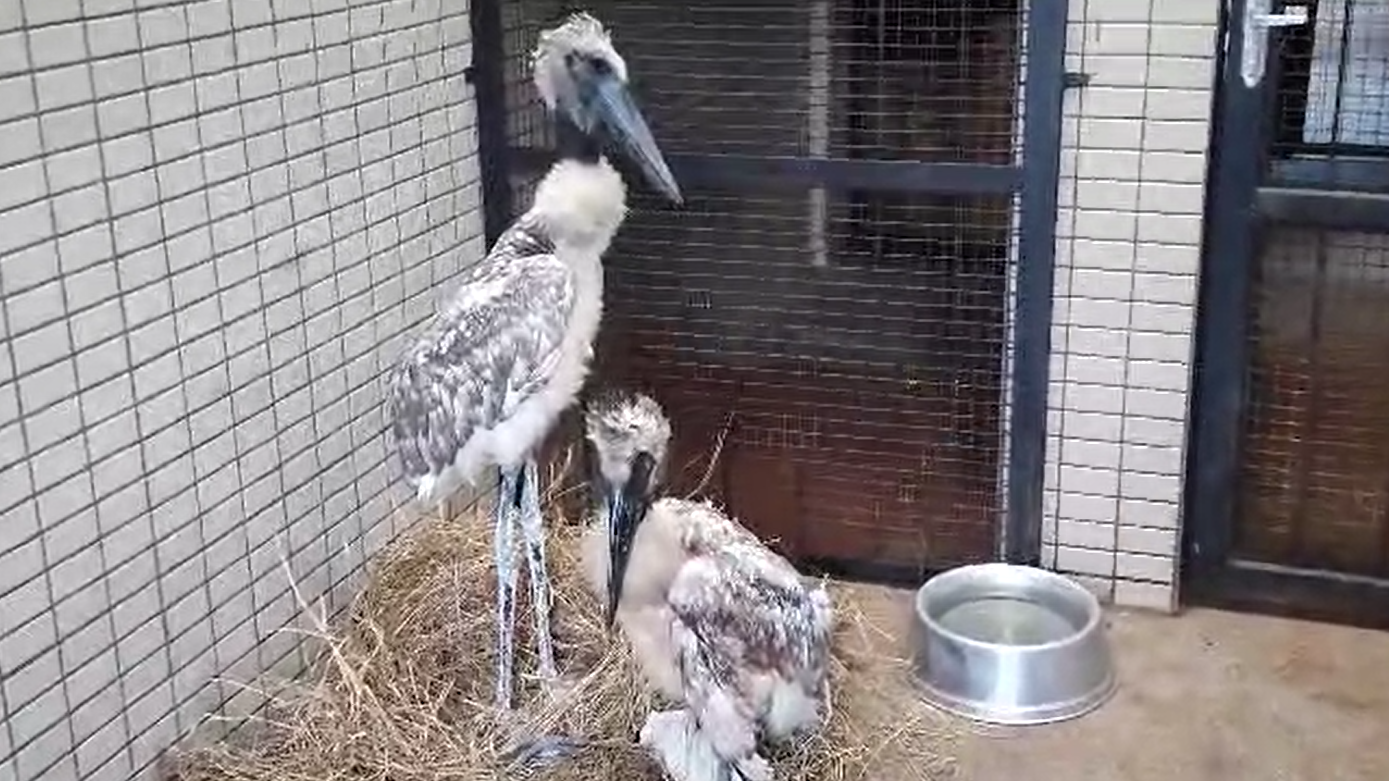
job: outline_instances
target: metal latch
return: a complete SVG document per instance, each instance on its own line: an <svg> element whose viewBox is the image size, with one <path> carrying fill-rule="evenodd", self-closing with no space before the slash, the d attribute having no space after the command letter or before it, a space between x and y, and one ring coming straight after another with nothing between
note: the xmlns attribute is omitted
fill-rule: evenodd
<svg viewBox="0 0 1389 781"><path fill-rule="evenodd" d="M1245 87L1254 88L1262 81L1266 70L1268 54L1269 30L1276 27L1292 27L1307 24L1310 18L1309 8L1305 5L1286 5L1281 12L1275 13L1270 10L1274 0L1247 0L1244 17L1241 74Z"/></svg>
<svg viewBox="0 0 1389 781"><path fill-rule="evenodd" d="M1067 72L1064 74L1063 85L1063 89L1074 89L1088 86L1092 80L1092 74L1087 72Z"/></svg>

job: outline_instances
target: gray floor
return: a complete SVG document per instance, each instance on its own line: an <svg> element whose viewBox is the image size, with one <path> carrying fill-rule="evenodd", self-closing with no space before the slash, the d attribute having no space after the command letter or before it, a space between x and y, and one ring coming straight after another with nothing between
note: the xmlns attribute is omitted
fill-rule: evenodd
<svg viewBox="0 0 1389 781"><path fill-rule="evenodd" d="M1069 723L1017 730L960 725L965 733L956 747L958 778L973 781L1084 781L1272 781L1285 779L1389 781L1389 633L1197 609L1175 617L1118 609L1110 614L1110 632L1120 669L1120 691L1101 710ZM880 606L890 615L905 616L905 594L887 591Z"/></svg>

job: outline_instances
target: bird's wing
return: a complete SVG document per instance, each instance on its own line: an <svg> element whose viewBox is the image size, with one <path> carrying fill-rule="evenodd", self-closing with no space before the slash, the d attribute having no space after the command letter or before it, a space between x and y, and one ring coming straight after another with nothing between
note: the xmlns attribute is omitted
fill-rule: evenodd
<svg viewBox="0 0 1389 781"><path fill-rule="evenodd" d="M760 724L770 703L767 688L783 685L799 686L808 696L819 699L827 665L831 617L829 599L822 589L808 587L788 563L753 539L742 539L689 560L680 570L667 597L674 617L672 637L679 654L686 701L723 756L734 760L755 750Z"/></svg>
<svg viewBox="0 0 1389 781"><path fill-rule="evenodd" d="M458 452L476 431L491 428L510 414L552 374L556 366L574 302L574 284L570 270L547 245L517 227L507 232L398 364L389 381L389 411L392 431L407 479L414 484L427 475L436 475L453 463Z"/></svg>
<svg viewBox="0 0 1389 781"><path fill-rule="evenodd" d="M652 505L651 513L674 516L677 520L675 525L680 531L680 543L690 556L699 556L737 546L751 546L772 557L769 562L781 564L775 568L790 570L790 565L767 549L760 539L735 519L708 500L692 500L667 496L659 499Z"/></svg>

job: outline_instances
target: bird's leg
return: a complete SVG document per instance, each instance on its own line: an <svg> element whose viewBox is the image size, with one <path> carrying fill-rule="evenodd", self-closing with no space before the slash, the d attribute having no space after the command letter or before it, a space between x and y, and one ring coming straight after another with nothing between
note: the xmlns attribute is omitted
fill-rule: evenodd
<svg viewBox="0 0 1389 781"><path fill-rule="evenodd" d="M551 613L551 599L545 548L545 532L539 494L538 467L534 458L529 458L524 466L522 495L521 524L526 546L526 554L529 568L532 602L538 657L538 672L544 684L552 682L557 676L550 623Z"/></svg>
<svg viewBox="0 0 1389 781"><path fill-rule="evenodd" d="M519 574L515 541L517 506L516 488L521 477L520 470L500 468L494 534L495 561L497 570L497 630L496 699L498 708L503 711L510 711L514 664L515 642L516 587Z"/></svg>

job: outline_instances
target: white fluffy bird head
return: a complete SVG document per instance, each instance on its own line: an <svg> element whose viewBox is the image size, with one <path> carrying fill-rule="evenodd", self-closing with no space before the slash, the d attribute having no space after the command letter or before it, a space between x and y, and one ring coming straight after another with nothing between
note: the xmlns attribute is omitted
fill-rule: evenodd
<svg viewBox="0 0 1389 781"><path fill-rule="evenodd" d="M648 453L658 468L652 485L658 482L663 472L672 431L670 423L661 406L646 394L610 389L599 393L588 403L585 415L586 438L593 446L598 459L598 467L603 477L610 483L619 485L626 482L633 458L639 453Z"/></svg>
<svg viewBox="0 0 1389 781"><path fill-rule="evenodd" d="M624 58L614 49L609 33L597 19L584 11L570 15L561 25L540 33L538 44L532 55L533 78L542 99L550 110L577 110L584 104L583 85L594 74L609 72L622 83L627 83L627 68Z"/></svg>

